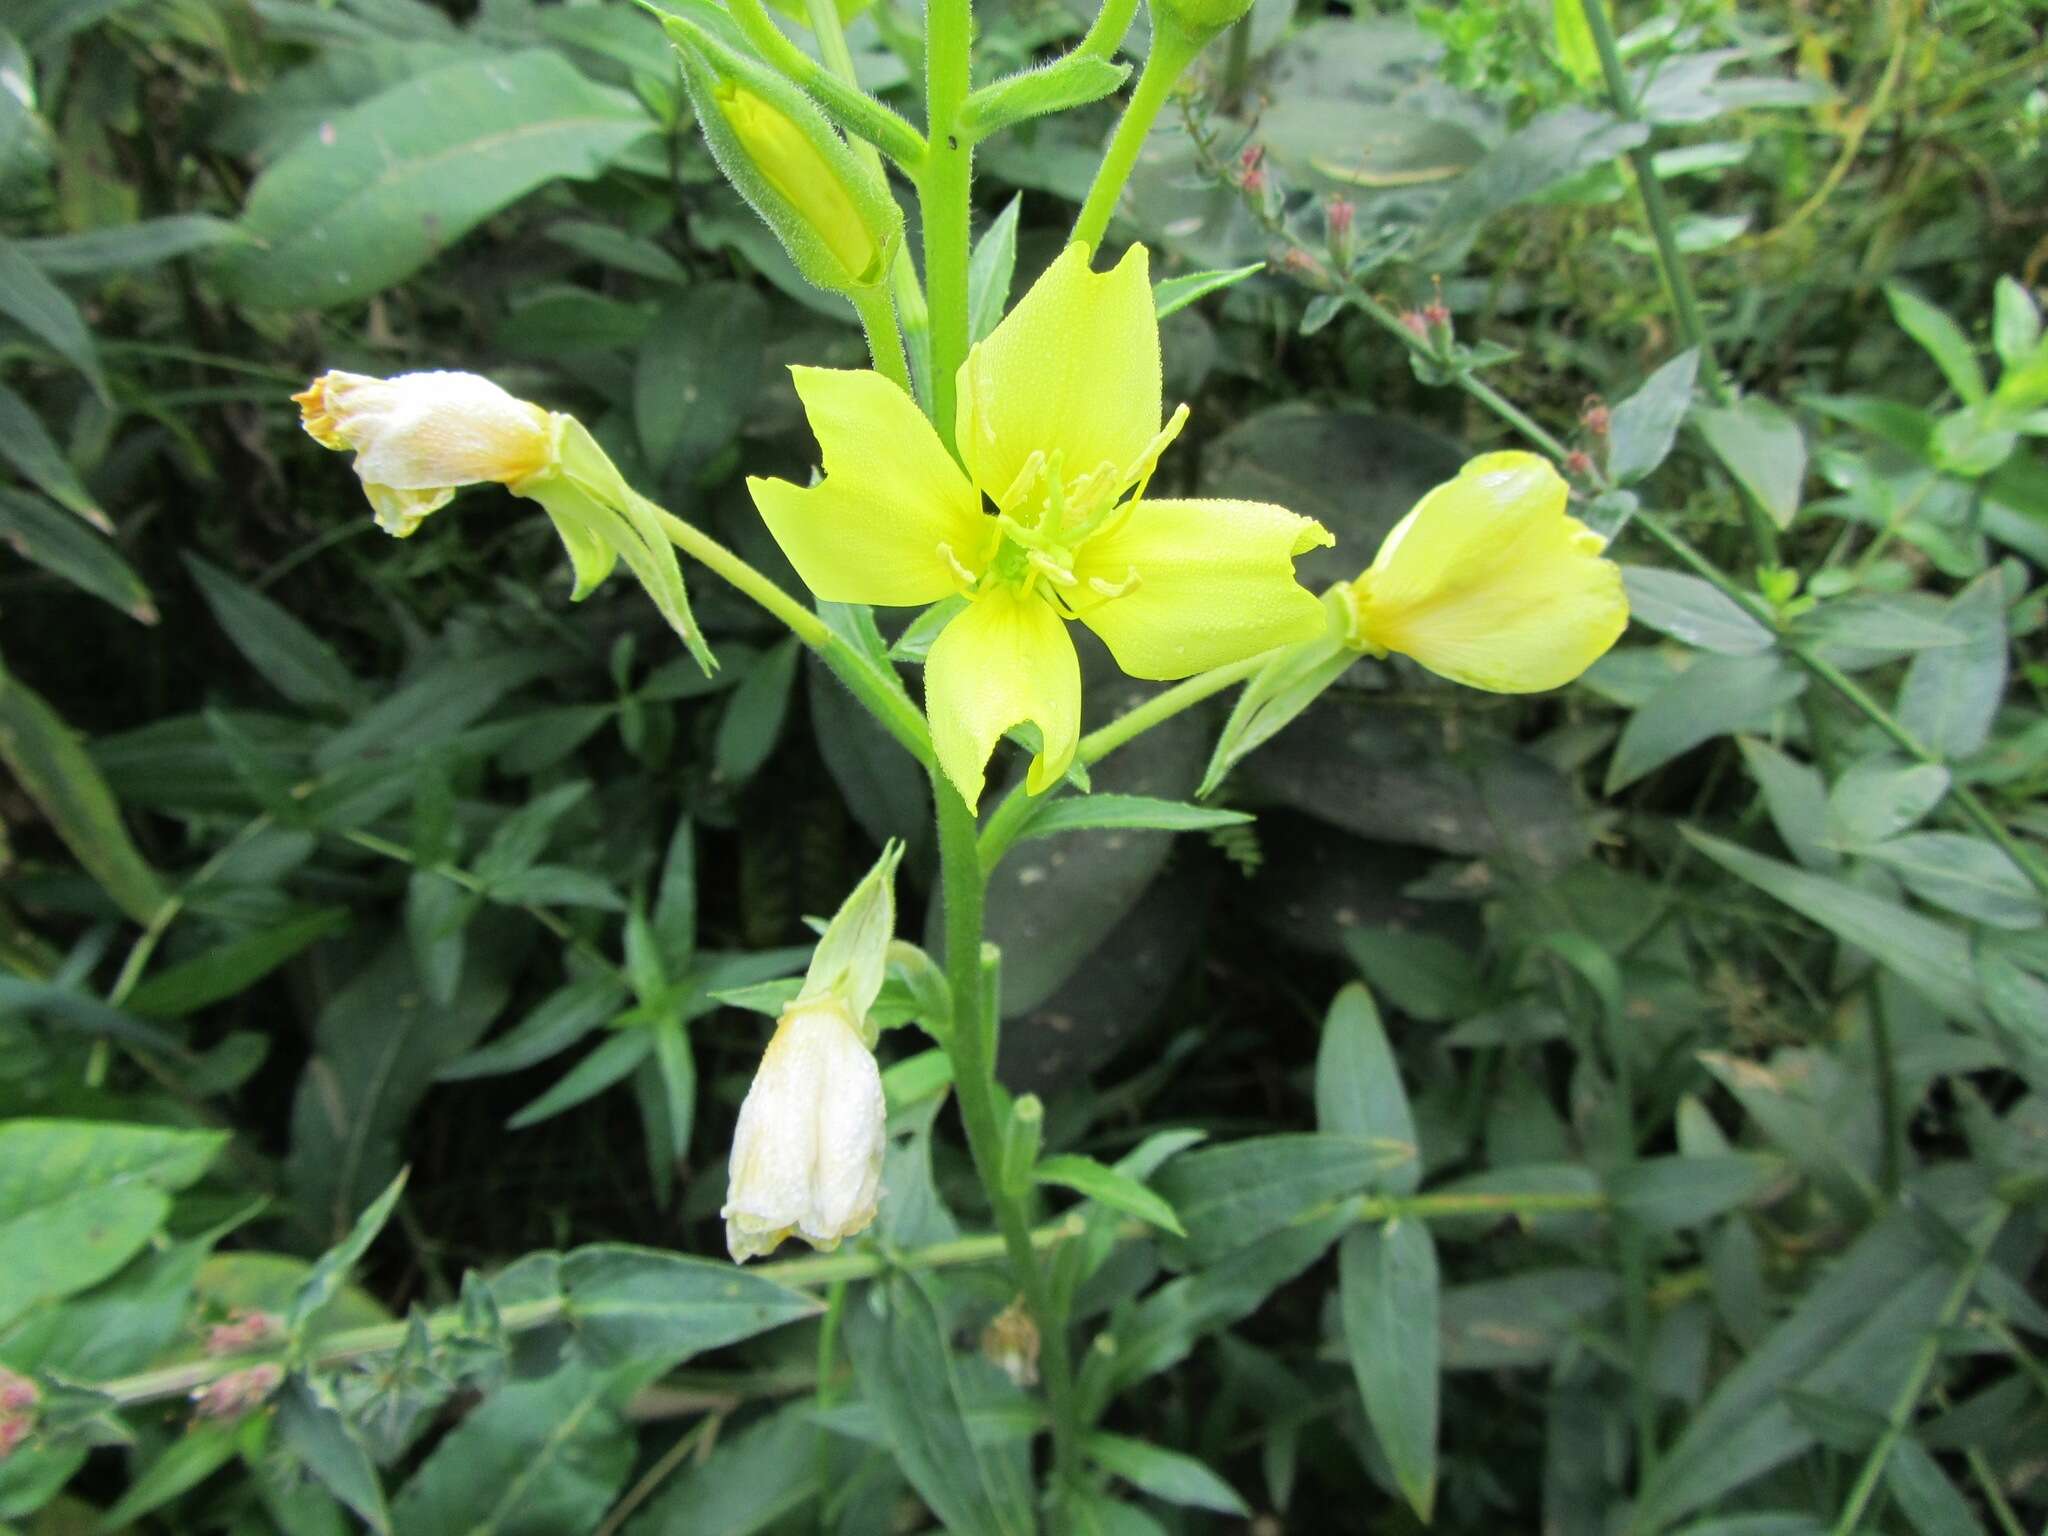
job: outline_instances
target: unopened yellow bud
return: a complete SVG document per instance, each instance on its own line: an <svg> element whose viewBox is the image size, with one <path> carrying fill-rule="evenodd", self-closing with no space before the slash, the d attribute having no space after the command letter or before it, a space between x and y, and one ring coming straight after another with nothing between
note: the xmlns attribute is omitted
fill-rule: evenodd
<svg viewBox="0 0 2048 1536"><path fill-rule="evenodd" d="M1431 490L1387 537L1370 568L1340 591L1349 613L1348 643L1376 655L1398 651L1450 680L1495 693L1523 693L1555 688L1575 679L1612 646L1626 627L1628 608L1619 567L1602 556L1604 540L1567 512L1568 485L1548 460L1523 452L1498 452L1475 457L1454 480Z"/></svg>
<svg viewBox="0 0 2048 1536"><path fill-rule="evenodd" d="M474 374L448 371L415 373L384 379L333 370L292 398L301 406L304 429L326 448L355 451L355 468L382 528L400 538L414 532L424 517L447 503L461 486L492 480L516 488L554 466L557 438L551 414Z"/></svg>
<svg viewBox="0 0 2048 1536"><path fill-rule="evenodd" d="M881 276L882 250L841 174L806 133L783 112L746 86L725 82L715 91L718 109L752 163L777 194L810 226L852 283L865 285Z"/></svg>

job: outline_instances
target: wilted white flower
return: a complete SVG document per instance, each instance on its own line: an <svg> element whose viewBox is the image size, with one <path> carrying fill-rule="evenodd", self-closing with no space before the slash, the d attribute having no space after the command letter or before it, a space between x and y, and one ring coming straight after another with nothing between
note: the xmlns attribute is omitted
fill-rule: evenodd
<svg viewBox="0 0 2048 1536"><path fill-rule="evenodd" d="M866 1228L876 1216L884 1151L886 1110L878 1065L856 1019L841 999L829 996L794 1004L780 1018L740 1112L730 1160L728 1198L723 1210L729 1251L736 1262L770 1253L792 1233L824 1251Z"/></svg>
<svg viewBox="0 0 2048 1536"><path fill-rule="evenodd" d="M355 450L355 467L382 528L399 537L410 535L427 515L446 504L461 486L490 480L514 487L555 465L556 434L551 413L472 373L449 371L411 373L384 379L331 370L293 398L301 406L304 429L326 448Z"/></svg>

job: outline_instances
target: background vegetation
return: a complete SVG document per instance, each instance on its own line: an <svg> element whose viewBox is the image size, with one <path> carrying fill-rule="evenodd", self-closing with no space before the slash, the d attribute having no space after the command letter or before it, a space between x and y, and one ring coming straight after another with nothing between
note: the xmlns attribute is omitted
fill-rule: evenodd
<svg viewBox="0 0 2048 1536"><path fill-rule="evenodd" d="M1165 322L1169 396L1198 404L1171 489L1277 499L1341 534L1301 568L1313 588L1355 573L1391 522L1473 451L1534 443L1564 461L1628 572L1636 626L1579 686L1526 701L1459 693L1404 664L1364 663L1222 786L1246 827L1035 840L998 877L1006 1082L1046 1096L1048 1143L1150 1175L1187 1230L1173 1238L1095 1202L1053 1199L1097 1429L1087 1528L1629 1533L2036 1532L2048 1516L2048 1315L2032 1295L2048 1163L2048 931L2042 920L2048 365L2034 303L2048 259L2048 13L2034 0L1625 4L1618 97L1576 5L1257 3L1147 147L1117 229L1173 272L1266 265ZM287 395L320 369L468 368L589 422L634 482L795 585L743 496L742 473L806 474L813 449L782 365L862 359L851 311L809 289L709 162L659 28L631 4L511 0L15 0L0 16L0 517L5 539L0 817L0 1524L27 1531L729 1532L1025 1529L1033 1405L980 1351L1008 1296L934 1062L887 1038L893 1137L877 1240L736 1275L715 1256L726 1146L764 1022L714 995L788 973L883 836L927 825L924 780L825 674L710 578L692 594L725 666L708 684L629 582L572 607L554 534L497 491L475 492L402 544L375 532L352 478L300 433ZM1112 102L1024 126L982 153L975 309L984 329L1060 245L1112 119ZM1088 21L1059 0L980 0L977 78L1045 58ZM1221 715L1180 718L1103 767L1095 788L1188 796ZM915 108L916 14L884 0L850 27L862 82ZM1142 695L1085 651L1092 725ZM933 854L913 841L902 886L915 931Z"/></svg>

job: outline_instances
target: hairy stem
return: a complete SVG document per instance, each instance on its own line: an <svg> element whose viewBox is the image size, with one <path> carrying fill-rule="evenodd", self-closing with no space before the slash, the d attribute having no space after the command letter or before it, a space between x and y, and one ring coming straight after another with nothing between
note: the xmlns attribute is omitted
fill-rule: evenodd
<svg viewBox="0 0 2048 1536"><path fill-rule="evenodd" d="M1078 1473L1080 1425L1063 1317L1054 1308L1045 1271L1033 1246L1026 1207L1029 1192L1013 1193L1005 1184L994 1068L996 1020L984 1017L981 955L985 885L973 814L941 770L934 768L931 777L937 809L943 897L946 965L953 1001L953 1020L946 1044L953 1066L954 1088L974 1165L996 1215L1016 1282L1040 1334L1040 1358L1052 1416L1055 1494L1069 1487Z"/></svg>
<svg viewBox="0 0 2048 1536"><path fill-rule="evenodd" d="M971 0L929 0L926 46L927 145L916 179L922 217L932 367L930 407L934 425L949 449L954 446L957 374L969 347L968 287L972 143L959 129L959 116L971 88Z"/></svg>
<svg viewBox="0 0 2048 1536"><path fill-rule="evenodd" d="M1101 241L1145 141L1179 77L1200 52L1202 44L1188 37L1178 26L1155 26L1152 46L1075 223L1071 239L1093 250Z"/></svg>

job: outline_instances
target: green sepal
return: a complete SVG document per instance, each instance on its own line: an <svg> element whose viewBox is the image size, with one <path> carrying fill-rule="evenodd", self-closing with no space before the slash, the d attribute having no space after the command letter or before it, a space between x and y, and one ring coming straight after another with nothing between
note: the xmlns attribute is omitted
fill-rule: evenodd
<svg viewBox="0 0 2048 1536"><path fill-rule="evenodd" d="M1359 658L1361 651L1351 642L1349 608L1337 586L1323 596L1330 622L1322 635L1282 649L1248 682L1220 736L1196 796L1202 799L1213 793L1233 767L1295 719Z"/></svg>
<svg viewBox="0 0 2048 1536"><path fill-rule="evenodd" d="M978 141L1027 119L1087 105L1116 91L1131 74L1131 67L1088 54L1072 53L1043 68L1012 75L975 91L963 105L959 123L972 140Z"/></svg>
<svg viewBox="0 0 2048 1536"><path fill-rule="evenodd" d="M561 415L557 419L557 456L553 471L517 485L516 493L540 503L549 515L570 556L576 577L575 599L583 597L608 575L617 559L625 562L708 677L718 666L691 611L676 552L665 531L661 510L634 491L580 421Z"/></svg>
<svg viewBox="0 0 2048 1536"><path fill-rule="evenodd" d="M684 79L706 141L725 176L772 230L805 280L826 291L846 295L873 290L885 282L903 237L903 216L879 170L853 151L827 117L797 85L764 64L729 47L693 22L669 15L662 23L681 61ZM818 169L829 175L843 193L874 253L859 271L850 271L809 211L792 201L755 159L729 121L720 99L720 91L747 91L786 120L819 159Z"/></svg>

